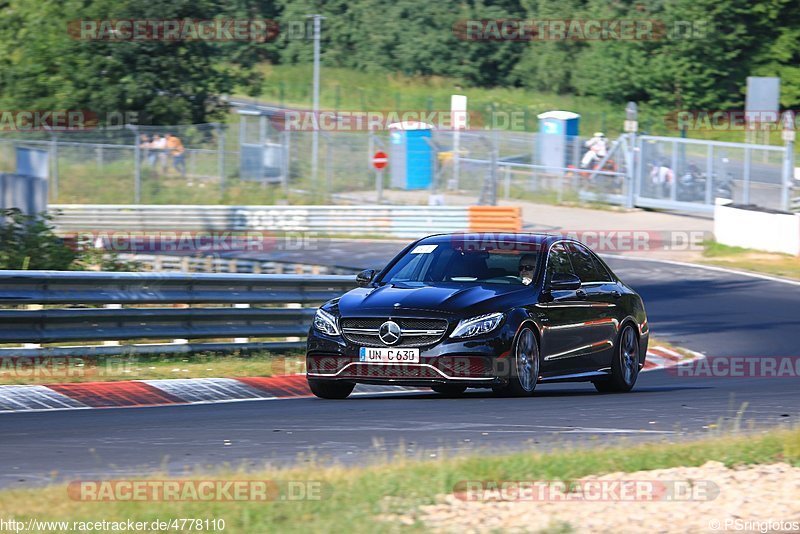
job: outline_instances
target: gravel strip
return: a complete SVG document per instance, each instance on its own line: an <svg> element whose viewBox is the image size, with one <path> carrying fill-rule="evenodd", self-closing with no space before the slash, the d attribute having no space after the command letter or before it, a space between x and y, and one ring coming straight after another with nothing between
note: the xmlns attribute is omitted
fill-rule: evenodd
<svg viewBox="0 0 800 534"><path fill-rule="evenodd" d="M671 533L728 531L751 532L800 532L800 468L783 463L742 467L729 469L719 462L709 462L700 467L686 467L626 473L615 473L581 479L578 486L586 492L584 500L567 500L563 498L532 498L533 493L527 493L526 500L502 500L499 493L471 492L471 496L482 495L484 500L465 500L465 494L440 496L437 504L422 506L413 513L405 515L383 516L385 520L407 524L420 521L433 531L462 533L563 531L585 533L606 532L611 533L646 532ZM623 495L614 492L614 481L626 481L624 487L658 488L621 497L614 496L598 499L596 495Z"/></svg>

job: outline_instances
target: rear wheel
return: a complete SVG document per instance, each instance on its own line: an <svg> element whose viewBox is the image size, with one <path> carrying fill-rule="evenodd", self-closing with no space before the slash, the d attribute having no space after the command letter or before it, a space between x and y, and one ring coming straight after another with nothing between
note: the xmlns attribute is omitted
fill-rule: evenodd
<svg viewBox="0 0 800 534"><path fill-rule="evenodd" d="M538 381L540 365L538 344L535 336L531 328L526 326L519 333L514 345L512 366L508 384L498 388L493 388L494 393L501 396L510 396L519 397L532 395Z"/></svg>
<svg viewBox="0 0 800 534"><path fill-rule="evenodd" d="M314 395L320 398L329 399L344 399L348 397L355 387L355 383L324 380L318 380L309 378L308 381L309 388Z"/></svg>
<svg viewBox="0 0 800 534"><path fill-rule="evenodd" d="M435 392L446 397L457 397L462 395L466 391L467 387L462 385L444 384L439 385L435 385L430 388Z"/></svg>
<svg viewBox="0 0 800 534"><path fill-rule="evenodd" d="M639 371L639 340L633 325L627 324L623 328L619 336L611 369L611 375L607 380L594 382L595 388L600 392L608 393L613 392L628 392L633 388L638 377Z"/></svg>

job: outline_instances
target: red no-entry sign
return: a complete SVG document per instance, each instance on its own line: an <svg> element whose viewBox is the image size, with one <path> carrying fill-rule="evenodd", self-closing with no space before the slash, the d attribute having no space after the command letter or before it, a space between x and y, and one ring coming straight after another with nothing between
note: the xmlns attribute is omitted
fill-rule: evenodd
<svg viewBox="0 0 800 534"><path fill-rule="evenodd" d="M379 151L374 154L372 159L372 163L375 168L379 170L385 168L388 163L388 157L386 153L381 151Z"/></svg>

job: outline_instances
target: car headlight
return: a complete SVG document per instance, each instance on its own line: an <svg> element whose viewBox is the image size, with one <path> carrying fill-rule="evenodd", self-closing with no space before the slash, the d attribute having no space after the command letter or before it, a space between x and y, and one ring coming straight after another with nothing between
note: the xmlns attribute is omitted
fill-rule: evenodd
<svg viewBox="0 0 800 534"><path fill-rule="evenodd" d="M314 328L321 332L331 336L339 336L340 334L336 319L333 315L320 308L316 312L313 323Z"/></svg>
<svg viewBox="0 0 800 534"><path fill-rule="evenodd" d="M487 333L498 327L504 317L504 313L491 313L467 319L461 320L450 337L453 338L462 338L471 337Z"/></svg>

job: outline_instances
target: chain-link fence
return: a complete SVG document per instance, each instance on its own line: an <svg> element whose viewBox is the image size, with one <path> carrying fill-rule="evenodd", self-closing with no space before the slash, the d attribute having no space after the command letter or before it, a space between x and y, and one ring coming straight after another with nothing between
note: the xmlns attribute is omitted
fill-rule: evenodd
<svg viewBox="0 0 800 534"><path fill-rule="evenodd" d="M218 124L201 124L186 126L131 126L123 128L90 130L78 132L31 133L7 132L0 136L0 170L14 171L16 148L23 147L43 149L49 152L51 201L70 203L214 203L220 201L227 180L237 178L239 163L239 151L235 144L228 144L226 140L226 127Z"/></svg>
<svg viewBox="0 0 800 534"><path fill-rule="evenodd" d="M430 158L429 175L411 185L397 180L397 167L405 164L390 156L388 173L376 173L370 162L376 150L391 151L396 141L388 131L319 131L318 166L315 174L311 159L314 131L285 131L257 113L226 125L217 124L165 127L127 127L123 129L22 135L13 131L0 134L0 172L14 172L16 147L32 147L47 150L50 157L50 201L56 203L141 204L269 204L372 203L382 196L383 202L398 203L460 202L492 204L502 199L554 203L577 201L601 202L668 209L710 210L718 197L784 210L789 203L786 147L662 137L625 135L605 143L603 150L591 151L586 138L504 130L434 131L407 158Z"/></svg>
<svg viewBox="0 0 800 534"><path fill-rule="evenodd" d="M786 209L787 185L784 175L785 148L776 146L704 141L688 139L642 136L639 140L639 165L635 205L669 208L693 206L700 208L712 206L716 198L729 199L741 204L752 204L771 209Z"/></svg>

